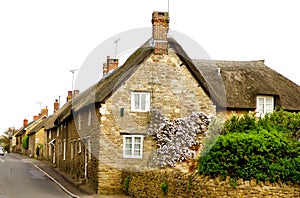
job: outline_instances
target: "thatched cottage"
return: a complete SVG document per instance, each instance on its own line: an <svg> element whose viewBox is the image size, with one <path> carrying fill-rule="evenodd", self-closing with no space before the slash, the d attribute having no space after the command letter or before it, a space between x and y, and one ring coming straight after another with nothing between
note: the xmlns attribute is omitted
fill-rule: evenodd
<svg viewBox="0 0 300 198"><path fill-rule="evenodd" d="M158 116L170 120L189 116L194 112L202 112L208 115L228 117L233 114L238 114L248 112L257 112L257 116L262 116L266 113L271 112L277 107L292 111L300 111L300 87L294 83L265 65L263 61L223 61L191 60L176 40L167 37L169 26L169 15L165 12L154 12L152 16L153 32L153 38L147 41L129 57L123 65L118 67L118 60L108 58L103 70L106 74L99 82L73 98L51 116L44 126L46 142L45 157L54 163L62 170L71 175L80 182L88 183L97 194L111 194L120 192L122 188L120 183L122 171L140 171L147 170L149 162L157 148L154 139L147 135L153 119Z"/></svg>

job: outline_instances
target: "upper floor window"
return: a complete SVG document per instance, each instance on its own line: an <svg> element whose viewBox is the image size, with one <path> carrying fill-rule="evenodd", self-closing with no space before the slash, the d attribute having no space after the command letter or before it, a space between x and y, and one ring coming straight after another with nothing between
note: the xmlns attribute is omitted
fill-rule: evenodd
<svg viewBox="0 0 300 198"><path fill-rule="evenodd" d="M88 112L88 126L92 125L91 124L92 114L90 109Z"/></svg>
<svg viewBox="0 0 300 198"><path fill-rule="evenodd" d="M268 113L272 113L274 109L274 97L272 96L257 96L257 106L256 110L258 118L260 116L264 117L263 116Z"/></svg>
<svg viewBox="0 0 300 198"><path fill-rule="evenodd" d="M131 111L140 112L146 112L150 110L150 93L142 92L132 92L131 99Z"/></svg>
<svg viewBox="0 0 300 198"><path fill-rule="evenodd" d="M125 135L123 138L123 157L126 158L142 158L143 148L143 136L139 135Z"/></svg>
<svg viewBox="0 0 300 198"><path fill-rule="evenodd" d="M78 129L81 130L81 114L79 112L78 117Z"/></svg>

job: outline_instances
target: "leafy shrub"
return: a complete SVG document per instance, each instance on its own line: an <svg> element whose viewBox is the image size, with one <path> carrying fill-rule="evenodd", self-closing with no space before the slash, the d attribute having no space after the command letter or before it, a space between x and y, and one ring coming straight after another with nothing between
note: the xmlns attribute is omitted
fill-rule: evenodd
<svg viewBox="0 0 300 198"><path fill-rule="evenodd" d="M168 191L168 186L167 182L162 182L160 185L162 192L163 190L164 195L167 195Z"/></svg>
<svg viewBox="0 0 300 198"><path fill-rule="evenodd" d="M129 190L130 176L129 175L125 178L124 182L124 186L125 194L128 195L129 194Z"/></svg>
<svg viewBox="0 0 300 198"><path fill-rule="evenodd" d="M299 130L298 125L298 118L299 114L291 113L279 111L259 119L254 116L246 115L240 118L234 116L224 124L223 133L215 142L213 146L210 144L204 146L209 147L210 151L199 157L199 162L198 173L214 177L223 176L230 176L235 181L239 178L246 180L256 179L260 181L268 180L272 182L281 181L287 183L300 183L300 142L290 138L295 132ZM212 142L208 140L207 143Z"/></svg>
<svg viewBox="0 0 300 198"><path fill-rule="evenodd" d="M26 150L28 149L29 139L27 135L26 134L22 140L22 148Z"/></svg>

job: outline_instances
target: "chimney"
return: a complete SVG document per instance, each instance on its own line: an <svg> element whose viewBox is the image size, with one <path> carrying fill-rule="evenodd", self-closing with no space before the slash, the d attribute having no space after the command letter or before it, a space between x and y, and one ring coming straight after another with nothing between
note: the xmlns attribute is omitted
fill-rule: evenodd
<svg viewBox="0 0 300 198"><path fill-rule="evenodd" d="M73 98L78 95L79 95L80 91L78 90L74 90L73 93Z"/></svg>
<svg viewBox="0 0 300 198"><path fill-rule="evenodd" d="M25 118L23 121L23 125L25 128L28 124L28 119Z"/></svg>
<svg viewBox="0 0 300 198"><path fill-rule="evenodd" d="M106 75L107 74L118 67L119 60L117 59L111 59L110 56L107 56L107 60L103 65L103 75Z"/></svg>
<svg viewBox="0 0 300 198"><path fill-rule="evenodd" d="M67 102L68 102L72 100L72 91L68 91Z"/></svg>
<svg viewBox="0 0 300 198"><path fill-rule="evenodd" d="M58 112L59 107L59 103L57 98L54 103L54 114L57 110Z"/></svg>
<svg viewBox="0 0 300 198"><path fill-rule="evenodd" d="M39 115L34 115L33 117L33 121L35 121L40 117L40 113Z"/></svg>
<svg viewBox="0 0 300 198"><path fill-rule="evenodd" d="M161 55L168 54L168 40L169 20L169 13L167 12L153 12L152 17L152 26L153 24L152 31L152 35L154 43L154 54L157 55Z"/></svg>
<svg viewBox="0 0 300 198"><path fill-rule="evenodd" d="M41 109L40 117L44 116L48 116L48 110L47 105L46 107Z"/></svg>

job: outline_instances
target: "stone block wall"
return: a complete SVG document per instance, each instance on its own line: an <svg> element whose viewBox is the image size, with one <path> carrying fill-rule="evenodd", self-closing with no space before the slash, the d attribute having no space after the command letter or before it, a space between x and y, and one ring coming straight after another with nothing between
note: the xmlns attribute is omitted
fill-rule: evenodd
<svg viewBox="0 0 300 198"><path fill-rule="evenodd" d="M161 170L157 170L155 171L151 171L139 173L129 172L123 173L122 177L123 179L122 186L125 191L125 186L124 182L125 178L129 177L128 194L133 197L143 198L141 197L149 198L153 197L157 198L174 197L186 198L195 197L213 197L217 198L230 197L265 197L269 198L278 197L300 197L300 185L288 185L280 183L276 183L272 184L268 182L258 184L256 180L248 181L238 180L235 188L228 177L224 181L219 178L214 179L196 174L186 174L179 171ZM168 186L168 190L167 194L164 194L161 185L164 181Z"/></svg>
<svg viewBox="0 0 300 198"><path fill-rule="evenodd" d="M136 172L149 170L147 165L151 159L152 154L156 151L156 143L147 133L151 119L153 119L153 113L161 117L169 119L180 118L190 116L192 112L205 112L207 115L216 113L215 107L207 95L185 66L180 60L172 49L170 49L167 56L162 56L150 55L128 79L115 89L112 95L96 112L100 112L99 118L100 120L100 142L99 157L100 161L99 170L99 190L100 194L104 194L102 190L106 191L105 186L107 186L114 191L120 191L120 183L122 171L131 171ZM123 135L127 134L134 135L144 135L143 146L143 158L123 158ZM131 94L133 91L151 93L150 106L151 112L136 112L131 110ZM121 117L121 108L124 114ZM102 178L106 178L104 183Z"/></svg>

